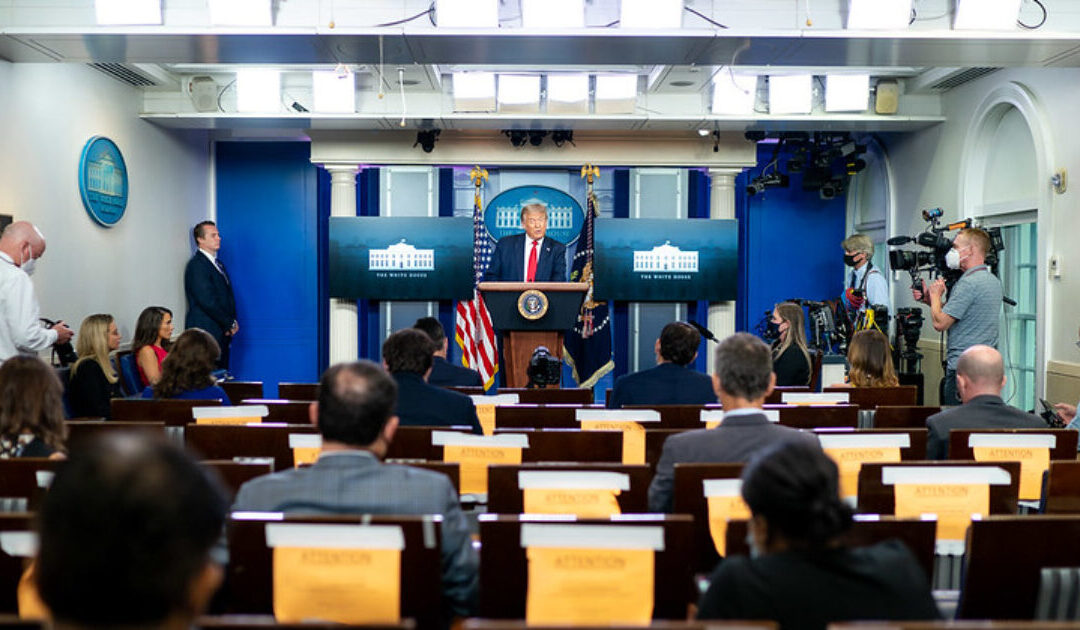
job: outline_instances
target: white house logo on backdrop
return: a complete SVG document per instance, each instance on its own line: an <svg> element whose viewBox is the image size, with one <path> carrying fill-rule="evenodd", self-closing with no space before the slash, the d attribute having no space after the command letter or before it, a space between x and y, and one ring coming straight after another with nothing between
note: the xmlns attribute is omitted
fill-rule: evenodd
<svg viewBox="0 0 1080 630"><path fill-rule="evenodd" d="M128 199L128 175L124 159L117 145L107 137L95 136L88 141L82 152L79 165L79 191L84 206L93 220L104 227L112 227L122 218L125 212Z"/></svg>
<svg viewBox="0 0 1080 630"><path fill-rule="evenodd" d="M697 273L699 269L699 252L695 250L682 251L679 247L671 245L670 241L666 241L663 245L656 246L649 250L635 250L633 256L633 271L637 273L667 272L680 273Z"/></svg>
<svg viewBox="0 0 1080 630"><path fill-rule="evenodd" d="M368 267L370 271L431 271L435 269L434 260L435 256L434 249L419 249L412 245L407 243L406 239L402 239L397 243L393 244L384 249L369 249L369 256Z"/></svg>
<svg viewBox="0 0 1080 630"><path fill-rule="evenodd" d="M539 204L547 207L548 221L547 235L565 244L572 244L578 238L584 219L584 213L581 206L572 196L560 190L545 186L522 186L502 191L489 202L484 211L484 224L491 238L497 240L507 236L524 232L521 223L521 212L524 205Z"/></svg>

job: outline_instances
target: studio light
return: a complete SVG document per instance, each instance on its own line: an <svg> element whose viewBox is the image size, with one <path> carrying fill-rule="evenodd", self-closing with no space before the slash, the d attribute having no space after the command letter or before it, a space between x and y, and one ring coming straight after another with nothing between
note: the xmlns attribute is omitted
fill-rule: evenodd
<svg viewBox="0 0 1080 630"><path fill-rule="evenodd" d="M540 99L540 75L525 75L499 74L498 79L498 96L497 96L499 111L506 113L535 113L539 111Z"/></svg>
<svg viewBox="0 0 1080 630"><path fill-rule="evenodd" d="M237 97L237 112L271 112L276 111L281 107L280 86L280 74L279 70L255 69L242 69L237 71L236 85Z"/></svg>
<svg viewBox="0 0 1080 630"><path fill-rule="evenodd" d="M637 75L627 74L612 74L610 75L597 75L596 79L595 100L595 114L632 114L635 110L638 79Z"/></svg>
<svg viewBox="0 0 1080 630"><path fill-rule="evenodd" d="M957 3L953 28L959 30L1013 30L1017 28L1021 0L957 0Z"/></svg>
<svg viewBox="0 0 1080 630"><path fill-rule="evenodd" d="M523 147L528 141L528 137L527 132L520 130L504 130L503 132L509 139L513 147L518 148Z"/></svg>
<svg viewBox="0 0 1080 630"><path fill-rule="evenodd" d="M733 73L728 69L722 69L713 76L713 86L712 113L722 115L749 115L753 113L754 103L756 98L758 77L754 75Z"/></svg>
<svg viewBox="0 0 1080 630"><path fill-rule="evenodd" d="M769 80L769 114L810 114L812 107L812 75L803 74L799 75L770 75Z"/></svg>
<svg viewBox="0 0 1080 630"><path fill-rule="evenodd" d="M210 23L216 26L273 26L271 0L207 0L209 5Z"/></svg>
<svg viewBox="0 0 1080 630"><path fill-rule="evenodd" d="M907 30L911 18L912 0L850 0L847 24L847 30Z"/></svg>
<svg viewBox="0 0 1080 630"><path fill-rule="evenodd" d="M439 28L498 28L498 0L436 0L436 22Z"/></svg>
<svg viewBox="0 0 1080 630"><path fill-rule="evenodd" d="M530 130L528 133L528 138L529 144L535 147L539 147L542 143L547 134L547 132L543 130Z"/></svg>
<svg viewBox="0 0 1080 630"><path fill-rule="evenodd" d="M496 79L495 74L486 72L455 72L453 75L454 109L459 112L494 112L496 107Z"/></svg>
<svg viewBox="0 0 1080 630"><path fill-rule="evenodd" d="M869 107L869 93L870 77L866 74L830 74L826 76L825 105L826 112L859 112L866 111Z"/></svg>
<svg viewBox="0 0 1080 630"><path fill-rule="evenodd" d="M704 137L708 136L711 132L708 128L702 128L697 130L698 135L702 137Z"/></svg>
<svg viewBox="0 0 1080 630"><path fill-rule="evenodd" d="M589 90L589 75L581 73L547 75L547 114L587 114L589 110L588 94Z"/></svg>
<svg viewBox="0 0 1080 630"><path fill-rule="evenodd" d="M354 75L350 72L339 73L336 69L335 71L316 71L312 73L314 110L318 112L339 113L355 113L355 88Z"/></svg>
<svg viewBox="0 0 1080 630"><path fill-rule="evenodd" d="M573 141L573 130L554 130L551 134L552 141L556 147L562 147L565 143L569 143L574 146L576 146Z"/></svg>
<svg viewBox="0 0 1080 630"><path fill-rule="evenodd" d="M619 28L650 29L679 29L682 25L682 17L684 9L683 0L621 0Z"/></svg>
<svg viewBox="0 0 1080 630"><path fill-rule="evenodd" d="M522 24L524 28L548 29L567 28L585 28L584 0L521 0Z"/></svg>
<svg viewBox="0 0 1080 630"><path fill-rule="evenodd" d="M435 128L437 129L421 130L417 132L416 141L412 147L420 146L425 153L431 153L433 150L440 134L442 130Z"/></svg>
<svg viewBox="0 0 1080 630"><path fill-rule="evenodd" d="M97 25L162 25L161 0L95 0L95 9Z"/></svg>

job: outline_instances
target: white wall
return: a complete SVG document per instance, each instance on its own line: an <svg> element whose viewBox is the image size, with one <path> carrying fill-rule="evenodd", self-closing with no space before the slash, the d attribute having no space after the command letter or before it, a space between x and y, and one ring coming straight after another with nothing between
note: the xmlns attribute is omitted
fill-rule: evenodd
<svg viewBox="0 0 1080 630"><path fill-rule="evenodd" d="M1049 194L1049 179L1055 169L1065 168L1080 177L1080 129L1077 125L1076 105L1080 98L1080 69L1010 69L999 71L948 92L943 99L943 110L948 122L914 134L886 136L885 141L895 175L896 202L892 234L915 234L925 226L919 214L920 209L939 206L945 209L945 220L951 220L966 215L958 204L981 197L981 192L963 189L961 166L968 135L977 111L987 98L1011 86L1020 86L1029 95L1036 118L1028 122L1042 127L1043 144L1036 138L1035 151L1046 156L1045 164L1033 167L1029 164L1016 164L1017 177L1035 178L1035 182L1015 181L1016 188L1035 191L1040 201L1040 284L1044 302L1038 313L1043 330L1044 362L1040 369L1057 364L1080 365L1080 354L1074 344L1080 319L1080 253L1074 245L1080 230L1080 215L1077 211L1078 188L1072 187L1063 195ZM1061 279L1048 278L1047 263L1051 255L1056 255L1063 264ZM912 305L909 291L897 291L898 307ZM936 339L937 335L927 325L923 337ZM907 285L905 274L898 282Z"/></svg>
<svg viewBox="0 0 1080 630"><path fill-rule="evenodd" d="M208 142L205 132L182 133L161 129L136 117L142 100L141 93L86 66L75 64L13 64L0 62L0 212L37 223L47 238L47 250L34 277L43 317L66 319L74 329L87 314L106 311L116 316L125 342L129 342L138 313L149 304L163 305L173 310L181 328L186 306L183 290L183 267L192 250L189 228L208 214L209 169ZM110 137L121 149L129 171L129 204L124 218L113 228L102 228L92 221L82 206L78 189L78 162L84 144L95 134Z"/></svg>

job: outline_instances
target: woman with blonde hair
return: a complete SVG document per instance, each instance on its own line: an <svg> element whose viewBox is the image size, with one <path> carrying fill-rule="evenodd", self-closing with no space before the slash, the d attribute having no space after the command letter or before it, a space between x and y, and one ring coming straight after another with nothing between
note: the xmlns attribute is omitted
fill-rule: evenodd
<svg viewBox="0 0 1080 630"><path fill-rule="evenodd" d="M54 370L34 355L18 355L4 361L0 368L0 459L20 457L47 457L55 459L64 457L64 443L67 437L67 428L64 422L63 388Z"/></svg>
<svg viewBox="0 0 1080 630"><path fill-rule="evenodd" d="M135 359L141 381L144 386L156 384L161 376L161 365L167 355L170 348L173 331L173 314L168 308L157 306L149 306L142 311L137 321L132 341L132 353Z"/></svg>
<svg viewBox="0 0 1080 630"><path fill-rule="evenodd" d="M881 331L874 329L858 331L852 338L847 355L850 367L848 377L848 384L855 387L883 387L900 385L892 361L888 339Z"/></svg>
<svg viewBox="0 0 1080 630"><path fill-rule="evenodd" d="M784 302L776 305L773 311L765 333L766 340L772 342L773 371L776 375L776 386L808 386L811 382L812 361L806 342L804 319L802 307L791 302Z"/></svg>
<svg viewBox="0 0 1080 630"><path fill-rule="evenodd" d="M110 354L118 348L121 337L113 316L106 314L94 314L85 318L81 324L76 342L76 349L79 359L72 367L68 389L68 396L73 415L77 417L93 417L110 418L110 399L116 397L122 397L118 376L110 360Z"/></svg>

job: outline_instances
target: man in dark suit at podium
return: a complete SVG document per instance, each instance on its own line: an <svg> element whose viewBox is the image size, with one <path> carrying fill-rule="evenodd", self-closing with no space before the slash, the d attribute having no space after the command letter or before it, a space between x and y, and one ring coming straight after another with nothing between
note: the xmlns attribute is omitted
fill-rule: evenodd
<svg viewBox="0 0 1080 630"><path fill-rule="evenodd" d="M442 387L465 387L472 386L479 387L483 385L479 372L462 366L456 366L447 361L448 339L440 322L435 317L424 317L417 320L413 327L427 334L435 344L436 348L433 357L432 368L427 380L430 385Z"/></svg>
<svg viewBox="0 0 1080 630"><path fill-rule="evenodd" d="M217 365L224 370L229 368L229 347L231 340L239 330L234 296L231 282L223 264L217 256L222 241L214 221L202 221L193 228L193 235L198 249L186 266L184 280L188 309L185 320L185 328L201 328L213 336L222 350Z"/></svg>
<svg viewBox="0 0 1080 630"><path fill-rule="evenodd" d="M533 282L566 282L566 274L565 245L546 236L548 218L546 206L541 203L530 203L522 207L521 220L524 233L504 237L498 241L484 276L484 281Z"/></svg>
<svg viewBox="0 0 1080 630"><path fill-rule="evenodd" d="M665 326L655 344L657 365L652 368L622 376L616 380L609 407L618 408L628 405L663 404L708 404L718 402L712 382L708 376L694 370L690 365L697 357L701 336L695 328L683 322L672 322Z"/></svg>
<svg viewBox="0 0 1080 630"><path fill-rule="evenodd" d="M467 395L428 384L426 379L431 369L435 345L427 334L412 327L395 332L386 338L382 346L383 362L398 386L397 407L395 411L401 426L469 426L478 436L482 431L473 401Z"/></svg>

